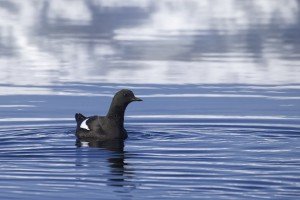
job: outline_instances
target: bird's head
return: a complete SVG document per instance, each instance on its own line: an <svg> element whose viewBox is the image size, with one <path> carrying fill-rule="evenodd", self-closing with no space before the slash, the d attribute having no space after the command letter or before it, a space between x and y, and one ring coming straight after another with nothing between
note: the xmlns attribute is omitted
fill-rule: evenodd
<svg viewBox="0 0 300 200"><path fill-rule="evenodd" d="M117 105L122 105L126 106L130 103L134 101L141 101L143 100L135 96L133 92L131 90L125 89L121 89L123 90L118 91L115 95L113 99L113 102Z"/></svg>

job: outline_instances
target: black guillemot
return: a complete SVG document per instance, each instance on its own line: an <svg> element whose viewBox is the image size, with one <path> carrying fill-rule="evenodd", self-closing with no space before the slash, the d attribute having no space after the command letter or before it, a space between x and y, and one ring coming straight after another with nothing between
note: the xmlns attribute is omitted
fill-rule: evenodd
<svg viewBox="0 0 300 200"><path fill-rule="evenodd" d="M135 97L134 93L130 90L126 89L122 89L115 94L112 101L108 112L106 116L94 116L86 117L80 113L75 113L75 117L77 124L76 133L76 137L81 140L85 140L89 141L96 140L102 141L103 140L108 140L121 139L123 140L127 138L127 132L124 127L124 116L126 108L128 104L134 101L142 101L142 99Z"/></svg>

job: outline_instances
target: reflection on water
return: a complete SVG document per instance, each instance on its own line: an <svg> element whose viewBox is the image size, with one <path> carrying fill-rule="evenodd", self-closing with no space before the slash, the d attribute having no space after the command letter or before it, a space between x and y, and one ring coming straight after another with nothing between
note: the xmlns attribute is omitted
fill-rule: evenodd
<svg viewBox="0 0 300 200"><path fill-rule="evenodd" d="M300 189L299 173L300 93L300 55L300 3L296 0L259 0L251 1L229 0L162 0L158 1L144 0L25 0L0 0L0 188L0 199L59 199L63 197L70 199L205 199L297 199ZM129 107L126 112L126 127L130 137L124 142L120 141L106 142L75 141L74 131L75 127L74 113L80 112L89 116L106 113L113 94L118 90L127 87L146 100L141 104Z"/></svg>
<svg viewBox="0 0 300 200"><path fill-rule="evenodd" d="M124 149L119 149L119 143L105 143L92 144L93 148L84 147L74 148L74 130L70 125L56 126L49 126L42 129L31 127L17 129L12 126L7 126L5 130L1 129L0 166L0 199L51 199L63 196L66 198L101 199L198 199L203 196L207 199L237 199L252 198L259 199L270 198L295 199L299 194L300 185L299 178L299 149L297 145L299 141L299 127L277 126L277 122L256 121L255 127L251 121L247 119L242 120L243 126L240 122L230 121L220 123L216 120L212 120L211 124L203 123L201 119L195 119L194 125L168 121L167 125L163 119L156 124L145 121L127 125L129 136Z"/></svg>
<svg viewBox="0 0 300 200"><path fill-rule="evenodd" d="M106 158L108 166L109 166L110 170L108 171L111 173L105 176L108 178L107 183L108 186L115 186L126 187L127 183L125 181L127 175L130 174L132 175L127 168L125 168L126 163L125 162L125 158L124 145L124 141L120 140L106 141L84 141L76 140L76 146L80 148L86 145L89 147L102 149L104 150L108 150L108 157ZM79 155L76 164L76 166L83 166L87 164L89 163L82 162L80 157L83 155ZM90 161L93 163L93 160Z"/></svg>
<svg viewBox="0 0 300 200"><path fill-rule="evenodd" d="M164 1L134 0L126 1L116 0L112 1L102 0L85 1L81 0L39 1L2 0L0 4L0 77L2 84L29 85L50 85L68 82L149 83L230 83L265 84L282 84L299 83L299 66L300 40L298 36L300 28L299 1L295 0L283 1L262 0L252 1L225 0L204 1L188 0Z"/></svg>
<svg viewBox="0 0 300 200"><path fill-rule="evenodd" d="M77 147L81 147L86 144L90 147L103 148L107 150L122 153L124 150L124 141L122 140L103 141L95 141L91 140L91 141L86 140L84 141L76 140L76 145Z"/></svg>

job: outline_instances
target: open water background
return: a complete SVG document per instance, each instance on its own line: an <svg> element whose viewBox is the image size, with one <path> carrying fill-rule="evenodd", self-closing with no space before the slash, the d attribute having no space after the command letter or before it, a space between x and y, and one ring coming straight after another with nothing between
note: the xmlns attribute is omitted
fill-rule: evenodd
<svg viewBox="0 0 300 200"><path fill-rule="evenodd" d="M46 0L36 1L0 0L0 199L133 199L298 199L300 195L300 132L300 3L296 0L250 0L170 1L130 0L126 1L116 0ZM74 113L81 112L86 115L105 115L114 93L123 88L132 89L137 96L143 98L143 102L130 104L126 113L126 126L130 137L123 143L107 143L76 146Z"/></svg>

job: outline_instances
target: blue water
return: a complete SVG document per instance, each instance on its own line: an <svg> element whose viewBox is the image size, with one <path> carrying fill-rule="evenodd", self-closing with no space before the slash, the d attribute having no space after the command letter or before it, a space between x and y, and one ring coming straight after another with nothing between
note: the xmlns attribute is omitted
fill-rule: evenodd
<svg viewBox="0 0 300 200"><path fill-rule="evenodd" d="M300 112L300 3L295 0L240 1L236 0L190 1L110 1L102 0L86 1L82 0L70 1L32 1L5 0L0 3L0 199L133 199L298 199L300 195ZM126 112L125 126L129 136L126 142L76 143L74 113L80 112L86 115L105 115L114 93L123 88L130 89L145 101L130 104Z"/></svg>

